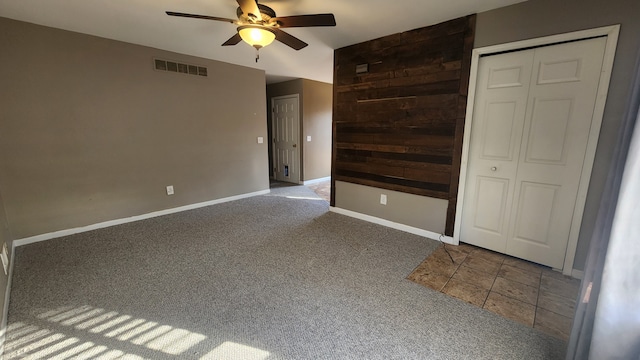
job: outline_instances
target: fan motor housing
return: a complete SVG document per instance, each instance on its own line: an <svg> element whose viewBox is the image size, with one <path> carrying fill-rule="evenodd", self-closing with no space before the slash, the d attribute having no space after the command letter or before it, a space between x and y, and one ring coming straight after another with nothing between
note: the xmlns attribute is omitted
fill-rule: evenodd
<svg viewBox="0 0 640 360"><path fill-rule="evenodd" d="M271 8L265 5L259 4L257 4L258 7L262 17L262 21L265 23L269 21L272 18L276 17L276 15L275 11ZM237 17L242 20L243 19L247 19L252 20L249 16L248 14L244 14L241 8L239 6L237 9Z"/></svg>

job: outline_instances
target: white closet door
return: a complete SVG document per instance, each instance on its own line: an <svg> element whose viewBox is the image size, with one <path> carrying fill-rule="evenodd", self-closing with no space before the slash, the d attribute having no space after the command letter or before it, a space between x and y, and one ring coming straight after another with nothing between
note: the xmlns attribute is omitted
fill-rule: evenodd
<svg viewBox="0 0 640 360"><path fill-rule="evenodd" d="M511 214L511 207L520 152L520 146L526 110L533 59L533 50L480 58L474 117L472 124L467 183L460 239L465 242L500 252L505 252Z"/></svg>
<svg viewBox="0 0 640 360"><path fill-rule="evenodd" d="M481 58L479 66L479 79L471 138L469 174L465 196L469 196L470 202L464 206L461 233L462 241L556 268L562 268L567 246L596 98L606 41L604 37ZM516 69L528 79L510 83L523 85L509 86L509 79L504 79L505 92L500 94L490 87L496 72L503 72L510 68ZM502 161L496 154L508 154L508 161ZM509 116L513 120L507 125Z"/></svg>
<svg viewBox="0 0 640 360"><path fill-rule="evenodd" d="M510 228L506 253L556 268L562 268L564 260L590 130L603 60L606 37L546 47L536 49L524 128L512 210L513 217Z"/></svg>

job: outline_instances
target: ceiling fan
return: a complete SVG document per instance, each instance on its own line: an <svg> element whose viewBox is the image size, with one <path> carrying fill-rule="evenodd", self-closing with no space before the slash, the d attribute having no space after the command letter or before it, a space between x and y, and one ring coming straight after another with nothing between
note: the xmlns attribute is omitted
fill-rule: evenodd
<svg viewBox="0 0 640 360"><path fill-rule="evenodd" d="M224 46L236 45L243 40L258 50L263 47L268 45L275 40L277 40L294 49L299 50L309 45L301 40L281 30L281 28L302 27L332 26L336 26L335 16L329 13L323 14L301 15L281 17L277 17L275 11L269 7L258 3L257 0L236 0L239 6L237 10L237 20L225 18L168 11L165 14L173 16L211 20L227 22L238 25L236 34L221 45Z"/></svg>

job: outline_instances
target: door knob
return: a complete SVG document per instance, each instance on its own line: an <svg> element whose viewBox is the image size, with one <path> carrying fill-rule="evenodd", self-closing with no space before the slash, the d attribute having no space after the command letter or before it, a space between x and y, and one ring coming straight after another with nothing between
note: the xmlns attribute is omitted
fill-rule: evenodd
<svg viewBox="0 0 640 360"><path fill-rule="evenodd" d="M497 171L497 167L493 166L492 168L491 166L491 171Z"/></svg>
<svg viewBox="0 0 640 360"><path fill-rule="evenodd" d="M293 144L292 147L295 148L297 147L297 144Z"/></svg>

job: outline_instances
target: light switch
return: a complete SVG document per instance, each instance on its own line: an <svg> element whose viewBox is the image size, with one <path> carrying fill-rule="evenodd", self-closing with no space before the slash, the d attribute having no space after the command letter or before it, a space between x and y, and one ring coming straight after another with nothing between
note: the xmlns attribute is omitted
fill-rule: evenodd
<svg viewBox="0 0 640 360"><path fill-rule="evenodd" d="M258 144L262 144L264 141L263 137L257 137L257 142Z"/></svg>
<svg viewBox="0 0 640 360"><path fill-rule="evenodd" d="M309 142L311 141L311 136L307 136L306 138L308 143Z"/></svg>

